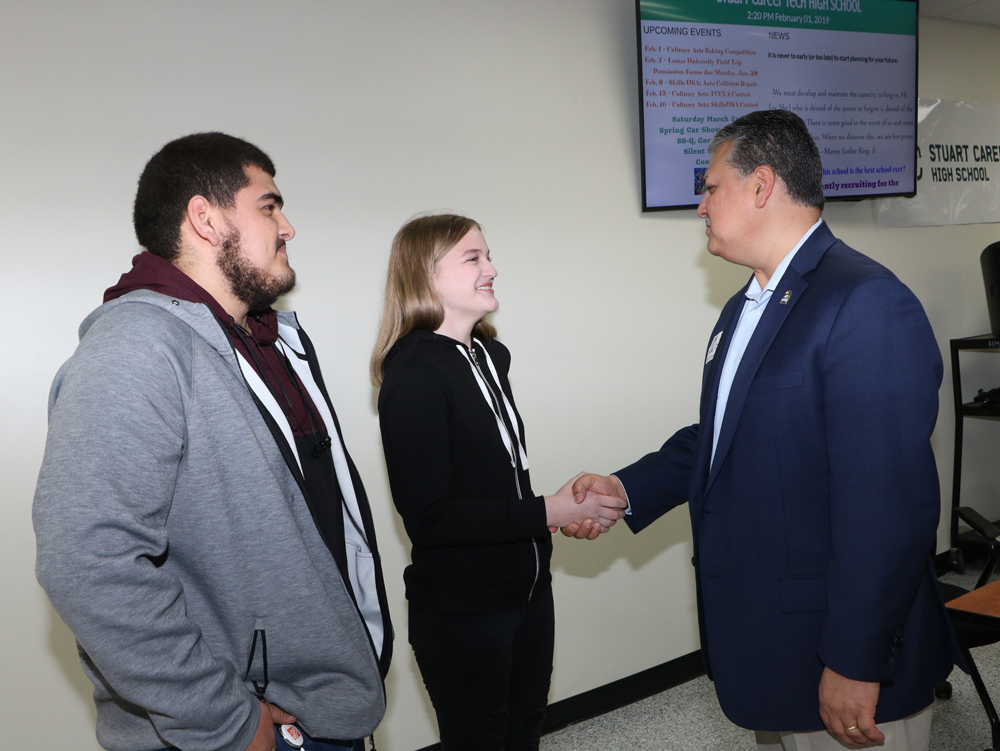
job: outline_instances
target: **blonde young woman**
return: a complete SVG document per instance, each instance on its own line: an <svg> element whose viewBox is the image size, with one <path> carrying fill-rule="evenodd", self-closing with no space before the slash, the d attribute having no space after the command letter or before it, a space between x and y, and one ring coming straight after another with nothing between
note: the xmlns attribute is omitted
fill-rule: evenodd
<svg viewBox="0 0 1000 751"><path fill-rule="evenodd" d="M606 529L625 513L616 500L593 495L577 506L569 482L550 497L533 495L524 432L507 377L511 356L484 318L499 307L492 284L497 274L479 224L454 214L415 218L401 229L393 242L386 284L383 317L371 364L372 382L381 387L378 403L384 452L394 502L412 542L412 563L404 573L409 609L409 639L436 713L443 750L538 749L552 666L554 620L549 568L552 546L549 529L592 518Z"/></svg>

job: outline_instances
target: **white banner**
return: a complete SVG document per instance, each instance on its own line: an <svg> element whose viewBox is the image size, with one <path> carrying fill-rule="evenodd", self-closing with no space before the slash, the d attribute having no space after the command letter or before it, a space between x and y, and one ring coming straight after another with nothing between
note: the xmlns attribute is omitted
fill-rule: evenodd
<svg viewBox="0 0 1000 751"><path fill-rule="evenodd" d="M918 130L917 191L916 197L877 199L877 226L881 228L932 226L1000 222L1000 105L920 99L917 112Z"/></svg>

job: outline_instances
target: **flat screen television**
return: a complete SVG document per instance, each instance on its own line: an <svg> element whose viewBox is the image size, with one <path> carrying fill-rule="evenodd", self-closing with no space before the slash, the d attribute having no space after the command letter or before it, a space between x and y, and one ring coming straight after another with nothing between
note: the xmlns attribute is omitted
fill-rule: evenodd
<svg viewBox="0 0 1000 751"><path fill-rule="evenodd" d="M692 208L700 202L709 158L707 145L717 130L748 112L761 109L787 109L801 116L817 141L824 167L824 191L828 200L914 195L916 190L917 0L636 0L639 77L643 211Z"/></svg>

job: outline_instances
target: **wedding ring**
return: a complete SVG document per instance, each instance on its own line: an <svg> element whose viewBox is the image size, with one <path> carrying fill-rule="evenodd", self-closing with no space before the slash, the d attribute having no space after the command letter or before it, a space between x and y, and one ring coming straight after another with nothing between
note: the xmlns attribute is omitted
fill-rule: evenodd
<svg viewBox="0 0 1000 751"><path fill-rule="evenodd" d="M854 726L846 727L844 730L849 733L858 730L858 726L856 725L852 725Z"/></svg>

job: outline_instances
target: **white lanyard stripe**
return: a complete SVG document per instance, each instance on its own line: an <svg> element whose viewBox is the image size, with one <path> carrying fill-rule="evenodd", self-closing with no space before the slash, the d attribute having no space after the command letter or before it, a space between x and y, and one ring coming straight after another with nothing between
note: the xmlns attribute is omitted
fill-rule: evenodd
<svg viewBox="0 0 1000 751"><path fill-rule="evenodd" d="M490 390L466 349L460 345L455 346L469 362L470 367L484 397L495 417L501 438L514 466L515 460L511 444L511 440L501 415L496 410L490 396ZM474 340L474 342L479 344L485 356L486 361L499 391L503 405L518 442L518 448L522 469L527 470L530 466L520 435L515 413L506 395L500 387L500 380L491 358L481 342Z"/></svg>

